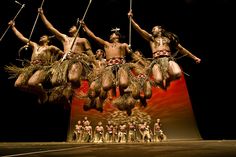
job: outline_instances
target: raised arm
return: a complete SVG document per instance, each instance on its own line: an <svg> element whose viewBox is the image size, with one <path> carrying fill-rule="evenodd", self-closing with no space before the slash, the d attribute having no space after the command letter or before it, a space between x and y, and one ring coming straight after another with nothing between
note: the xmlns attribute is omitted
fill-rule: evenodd
<svg viewBox="0 0 236 157"><path fill-rule="evenodd" d="M128 14L128 17L131 19L131 23L134 28L144 39L148 41L152 40L152 35L140 27L133 19L133 14L131 10L130 10Z"/></svg>
<svg viewBox="0 0 236 157"><path fill-rule="evenodd" d="M91 45L89 41L85 38L83 38L84 40L84 44L85 50L87 55L91 57L94 57L94 55L92 51ZM94 58L94 59L95 59L96 58Z"/></svg>
<svg viewBox="0 0 236 157"><path fill-rule="evenodd" d="M89 36L94 40L98 42L98 43L102 45L106 45L106 41L102 39L99 37L95 36L95 34L88 28L84 22L85 21L80 21L81 25L83 29L87 34Z"/></svg>
<svg viewBox="0 0 236 157"><path fill-rule="evenodd" d="M85 38L83 38L84 40L84 45L86 53L85 51L85 53L89 56L89 60L97 66L99 65L97 64L95 56L93 52L92 51L91 45L89 41Z"/></svg>
<svg viewBox="0 0 236 157"><path fill-rule="evenodd" d="M201 61L201 59L192 54L192 53L183 47L183 46L179 44L178 43L177 48L181 54L182 53L184 55L185 55L193 59L196 63L200 63Z"/></svg>
<svg viewBox="0 0 236 157"><path fill-rule="evenodd" d="M58 54L61 58L64 54L64 52L59 48L53 45L50 45L50 47L51 51L55 54Z"/></svg>
<svg viewBox="0 0 236 157"><path fill-rule="evenodd" d="M15 26L15 22L13 21L11 21L7 24L11 25L11 27L14 33L20 40L26 44L29 44L29 46L34 47L38 45L37 43L30 41L29 40L28 38L27 38L20 32L18 30Z"/></svg>
<svg viewBox="0 0 236 157"><path fill-rule="evenodd" d="M43 22L47 28L47 30L48 28L50 32L51 31L56 37L57 38L60 40L65 40L64 37L65 39L65 34L62 33L57 30L48 20L44 14L43 9L41 8L39 8L38 11L41 18Z"/></svg>

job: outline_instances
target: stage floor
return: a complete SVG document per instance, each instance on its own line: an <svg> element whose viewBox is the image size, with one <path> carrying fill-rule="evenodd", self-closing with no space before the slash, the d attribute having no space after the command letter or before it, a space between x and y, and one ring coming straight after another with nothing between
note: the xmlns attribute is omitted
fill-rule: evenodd
<svg viewBox="0 0 236 157"><path fill-rule="evenodd" d="M124 156L133 157L189 157L236 157L236 140L170 140L159 143L151 143L139 144L141 143L133 144L84 144L61 142L0 142L0 157L10 157L19 156L36 157L47 156L54 157L52 156L71 157L120 157Z"/></svg>

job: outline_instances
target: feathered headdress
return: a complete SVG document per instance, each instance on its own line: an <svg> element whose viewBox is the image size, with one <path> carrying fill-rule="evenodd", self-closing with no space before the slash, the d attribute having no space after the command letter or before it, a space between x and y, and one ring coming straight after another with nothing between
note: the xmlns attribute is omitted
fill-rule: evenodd
<svg viewBox="0 0 236 157"><path fill-rule="evenodd" d="M111 32L118 33L119 33L120 29L120 28L115 27L117 28L113 28L112 27Z"/></svg>

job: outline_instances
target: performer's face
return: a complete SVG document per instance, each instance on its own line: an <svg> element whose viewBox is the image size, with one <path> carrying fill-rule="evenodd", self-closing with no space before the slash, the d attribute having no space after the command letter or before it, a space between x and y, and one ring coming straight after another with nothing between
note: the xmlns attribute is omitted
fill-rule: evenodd
<svg viewBox="0 0 236 157"><path fill-rule="evenodd" d="M161 34L162 28L159 26L154 26L152 30L152 33L154 36L159 34L160 32Z"/></svg>
<svg viewBox="0 0 236 157"><path fill-rule="evenodd" d="M140 57L142 56L142 53L138 50L134 52L136 53L135 54Z"/></svg>
<svg viewBox="0 0 236 157"><path fill-rule="evenodd" d="M113 41L117 39L119 40L120 36L115 33L112 33L110 36L110 41Z"/></svg>
<svg viewBox="0 0 236 157"><path fill-rule="evenodd" d="M100 49L99 48L96 52L96 56L97 58L105 56L104 55L104 51Z"/></svg>
<svg viewBox="0 0 236 157"><path fill-rule="evenodd" d="M77 27L76 26L72 26L69 30L69 33L70 35L74 35L76 33L77 29Z"/></svg>
<svg viewBox="0 0 236 157"><path fill-rule="evenodd" d="M44 35L40 37L39 42L40 43L45 43L49 41L49 39L47 35Z"/></svg>

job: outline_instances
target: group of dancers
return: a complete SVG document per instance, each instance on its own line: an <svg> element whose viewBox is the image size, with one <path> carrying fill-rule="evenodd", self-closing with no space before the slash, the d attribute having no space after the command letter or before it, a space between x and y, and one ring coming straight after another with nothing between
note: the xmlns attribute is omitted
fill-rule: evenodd
<svg viewBox="0 0 236 157"><path fill-rule="evenodd" d="M110 120L108 120L106 125L103 124L102 121L98 121L96 126L93 127L91 123L86 116L85 118L84 116L84 120L78 120L76 124L75 125L73 132L72 139L73 142L84 143L140 143L161 142L167 140L167 138L162 129L162 123L161 121L158 117L155 122L152 128L150 125L147 121L143 121L138 123L134 121L125 122L121 121L118 123L116 123Z"/></svg>
<svg viewBox="0 0 236 157"><path fill-rule="evenodd" d="M60 41L63 47L62 51L58 46L50 45L50 40L51 36L47 35L40 36L39 43L35 42L30 39L25 37L16 27L16 20L14 19L9 22L9 25L16 36L32 50L32 55L30 60L24 59L22 66L14 65L8 65L4 68L11 74L11 77L16 78L15 87L37 94L39 103L43 104L48 102L59 103L70 103L75 93L75 89L79 89L82 80L88 81L89 85L88 91L86 95L87 100L83 107L85 111L92 109L96 109L102 112L104 103L108 98L120 111L126 111L129 116L137 103L143 106L147 106L147 99L152 98L152 87L167 90L171 82L180 78L182 74L181 68L177 63L173 55L179 52L185 56L192 58L197 64L202 60L194 55L182 46L179 42L177 35L167 31L160 26L154 26L151 33L141 28L134 19L132 9L128 13L128 18L134 29L149 43L152 54L152 58L146 58L142 51L138 50L132 50L130 43L120 42L121 36L119 28L112 29L109 42L95 35L85 23L84 18L70 28L68 35L61 32L46 18L42 6L38 10L38 14L48 30L52 33L54 37ZM96 42L102 47L94 53L92 50L92 46L87 38L79 36L80 26L87 36ZM130 60L126 60L129 55ZM87 7L86 12L89 7L90 3Z"/></svg>

